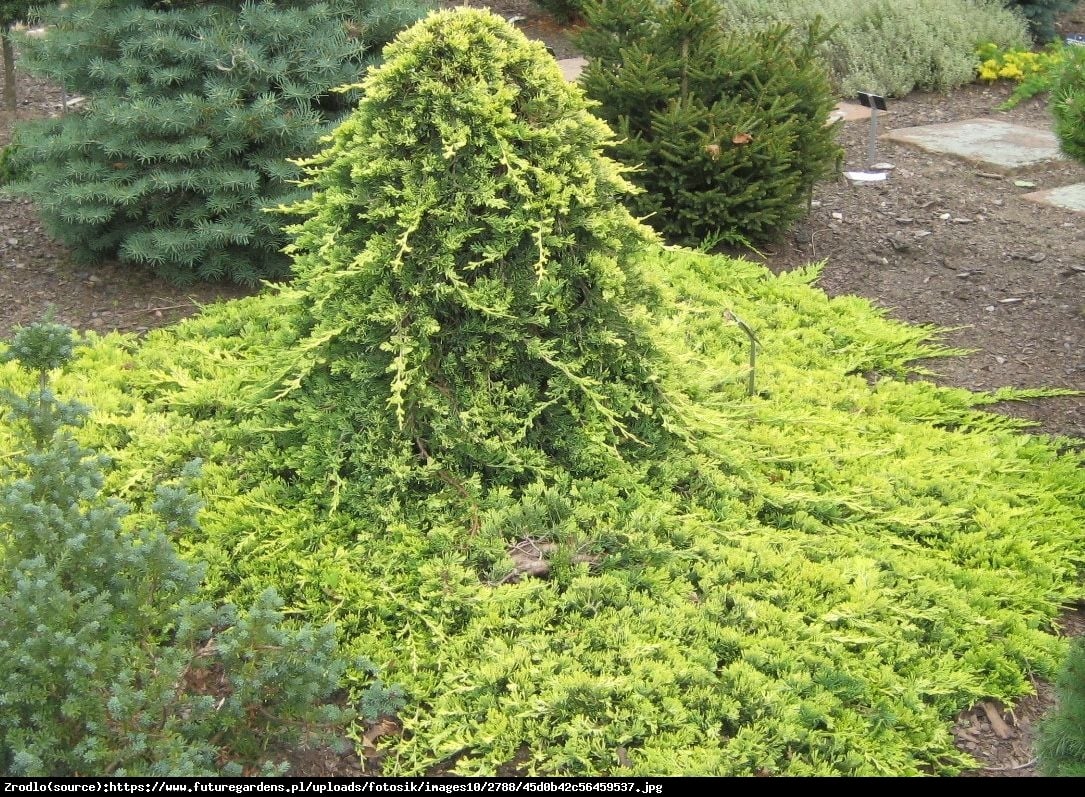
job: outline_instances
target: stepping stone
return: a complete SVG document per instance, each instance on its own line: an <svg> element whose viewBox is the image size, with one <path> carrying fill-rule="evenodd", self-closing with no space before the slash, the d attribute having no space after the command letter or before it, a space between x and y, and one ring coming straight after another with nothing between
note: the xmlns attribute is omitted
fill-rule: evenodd
<svg viewBox="0 0 1085 797"><path fill-rule="evenodd" d="M570 82L576 81L587 64L587 59L580 57L560 59L557 62L565 79Z"/></svg>
<svg viewBox="0 0 1085 797"><path fill-rule="evenodd" d="M1078 183L1062 187L1024 194L1021 198L1031 201L1077 212L1085 213L1085 183Z"/></svg>
<svg viewBox="0 0 1085 797"><path fill-rule="evenodd" d="M837 104L835 108L829 115L829 124L839 120L845 123L852 121L863 120L870 120L871 109L855 103L845 102L842 101ZM888 111L879 111L879 118L889 113Z"/></svg>
<svg viewBox="0 0 1085 797"><path fill-rule="evenodd" d="M994 170L1010 171L1061 158L1057 139L1051 131L1030 128L992 119L978 118L957 122L899 129L885 134L880 138L917 146L928 151L955 156Z"/></svg>

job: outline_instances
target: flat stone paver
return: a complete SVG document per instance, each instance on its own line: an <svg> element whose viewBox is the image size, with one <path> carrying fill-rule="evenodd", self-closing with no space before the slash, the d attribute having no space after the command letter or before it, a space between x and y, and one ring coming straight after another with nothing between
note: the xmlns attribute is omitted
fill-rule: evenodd
<svg viewBox="0 0 1085 797"><path fill-rule="evenodd" d="M905 128L886 133L880 138L917 146L928 151L950 155L997 170L1010 171L1061 158L1057 139L1051 131L1035 129L993 119L977 118L958 122Z"/></svg>
<svg viewBox="0 0 1085 797"><path fill-rule="evenodd" d="M1064 209L1085 213L1085 182L1021 195L1023 199Z"/></svg>
<svg viewBox="0 0 1085 797"><path fill-rule="evenodd" d="M586 59L582 57L576 57L572 58L560 59L557 62L565 79L570 82L576 81L580 75L587 63Z"/></svg>

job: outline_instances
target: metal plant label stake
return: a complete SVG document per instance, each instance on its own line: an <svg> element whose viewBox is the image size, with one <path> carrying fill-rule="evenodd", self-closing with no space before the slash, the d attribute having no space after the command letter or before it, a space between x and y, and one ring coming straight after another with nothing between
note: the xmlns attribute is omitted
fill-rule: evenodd
<svg viewBox="0 0 1085 797"><path fill-rule="evenodd" d="M868 148L868 168L874 169L877 161L876 150L878 111L887 111L887 104L884 96L874 94L866 92L858 92L857 96L861 105L870 109L870 134Z"/></svg>

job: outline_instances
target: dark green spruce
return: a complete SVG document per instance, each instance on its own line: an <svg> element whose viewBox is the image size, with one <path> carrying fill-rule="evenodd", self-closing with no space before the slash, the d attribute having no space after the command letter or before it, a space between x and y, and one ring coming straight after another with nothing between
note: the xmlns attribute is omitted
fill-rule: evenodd
<svg viewBox="0 0 1085 797"><path fill-rule="evenodd" d="M719 5L712 0L609 0L586 7L588 25L578 41L590 61L580 81L589 97L601 103L595 111L614 127L618 140L609 150L619 161L637 168L630 179L645 191L629 199L631 209L673 242L696 245L708 242L739 244L766 242L805 213L813 185L831 172L840 157L833 127L826 123L835 101L817 50L823 39L816 26L801 38L783 26L739 37L724 30Z"/></svg>
<svg viewBox="0 0 1085 797"><path fill-rule="evenodd" d="M1085 48L1081 47L1065 47L1066 62L1062 65L1052 87L1050 105L1055 124L1055 132L1059 139L1062 151L1068 156L1085 165Z"/></svg>

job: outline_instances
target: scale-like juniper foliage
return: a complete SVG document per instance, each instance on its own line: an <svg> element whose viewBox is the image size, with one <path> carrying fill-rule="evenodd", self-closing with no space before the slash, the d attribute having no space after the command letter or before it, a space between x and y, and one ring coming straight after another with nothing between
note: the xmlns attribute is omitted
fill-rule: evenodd
<svg viewBox="0 0 1085 797"><path fill-rule="evenodd" d="M930 343L931 329L901 326L854 296L831 299L812 287L816 267L776 276L749 262L648 245L614 204L613 163L577 159L589 134L527 97L579 109L580 98L547 62L513 58L514 33L487 15L463 11L437 16L412 32L370 82L372 98L311 167L317 194L297 232L298 284L213 308L138 342L114 336L88 346L58 386L87 396L98 409L79 437L115 457L108 483L146 507L161 477L200 457L201 526L177 536L186 553L208 563L207 591L247 604L271 583L298 617L335 619L346 647L371 655L389 681L403 684L412 706L381 762L384 774L420 774L451 763L458 775L491 775L513 764L529 774L894 775L951 774L970 763L948 733L952 717L984 697L1010 701L1056 670L1066 644L1047 632L1062 605L1082 596L1085 467L1071 444L1020 435L1021 422L977 409L1001 399L1043 394L1015 391L978 395L904 377L946 349ZM757 396L746 396L748 351L735 317L749 321L760 341ZM374 713L393 710L403 695L381 684L361 704ZM23 441L0 423L0 463L17 458ZM561 285L599 286L583 314ZM33 378L0 364L0 382L26 393ZM534 131L524 118L550 121L565 137ZM679 425L687 439L668 446L667 424ZM351 685L372 682L372 668L360 665ZM486 147L528 154L486 160ZM555 279L549 305L533 294ZM638 308L641 278L655 293ZM545 276L536 275L541 225Z"/></svg>
<svg viewBox="0 0 1085 797"><path fill-rule="evenodd" d="M333 133L330 147L304 164L314 196L289 209L307 219L293 228L296 288L304 293L302 319L306 334L282 394L292 394L292 424L301 432L283 445L310 461L364 481L381 472L399 480L415 477L464 492L464 481L474 475L489 483L524 483L557 464L579 473L593 472L621 449L633 452L662 439L662 409L653 371L653 354L644 340L646 290L631 257L651 236L616 200L629 189L617 165L599 155L611 132L589 113L581 90L562 81L556 64L544 49L487 12L460 10L434 14L386 50L387 62L368 77L359 109Z"/></svg>

